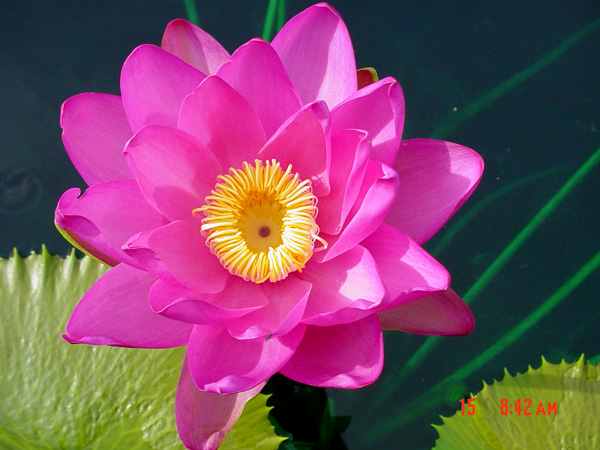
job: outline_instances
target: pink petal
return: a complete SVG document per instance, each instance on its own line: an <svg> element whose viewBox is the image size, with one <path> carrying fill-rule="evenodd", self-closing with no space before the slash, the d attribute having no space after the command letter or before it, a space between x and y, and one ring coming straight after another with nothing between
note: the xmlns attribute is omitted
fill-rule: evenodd
<svg viewBox="0 0 600 450"><path fill-rule="evenodd" d="M279 371L284 375L299 382L315 386L354 389L368 385L375 381L381 372L383 361L383 342L381 329L377 315L373 314L355 322L341 325L322 327L308 326L305 335L290 361Z"/></svg>
<svg viewBox="0 0 600 450"><path fill-rule="evenodd" d="M232 337L224 327L211 325L195 325L188 346L188 358L191 374L196 385L203 390L223 394L238 393L255 387L266 380L280 369L289 359L302 339L305 329L305 325L300 325L286 335L252 340L239 340Z"/></svg>
<svg viewBox="0 0 600 450"><path fill-rule="evenodd" d="M326 250L315 254L317 261L324 262L332 259L355 246L377 229L389 211L398 191L398 176L395 171L378 161L371 160L368 165L358 197L348 216L342 231L336 236L322 234L321 237L330 244Z"/></svg>
<svg viewBox="0 0 600 450"><path fill-rule="evenodd" d="M194 137L183 131L159 125L150 125L141 129L127 144L125 155L145 197L151 205L171 220L189 220L193 219L192 210L203 205L206 197L214 187L222 168L212 153L198 142Z"/></svg>
<svg viewBox="0 0 600 450"><path fill-rule="evenodd" d="M210 149L216 156L223 168L241 168L243 161L253 162L258 152L266 141L266 136L260 120L248 102L224 81L217 77L211 76L206 78L194 92L186 98L182 105L179 123L179 127L196 137L202 145Z"/></svg>
<svg viewBox="0 0 600 450"><path fill-rule="evenodd" d="M186 345L192 330L191 325L167 319L151 311L148 302L148 293L156 278L145 272L120 263L101 277L87 292L75 308L67 325L65 339L72 343L148 348L168 348Z"/></svg>
<svg viewBox="0 0 600 450"><path fill-rule="evenodd" d="M356 68L353 49L348 31L339 14L329 5L322 3L309 7L309 8L289 20L272 41L272 45L280 56L287 71L304 104L318 100L325 100L330 108L339 103L357 90Z"/></svg>
<svg viewBox="0 0 600 450"><path fill-rule="evenodd" d="M137 263L156 276L170 282L179 282L199 293L214 293L221 292L230 276L227 270L223 268L217 257L212 254L206 245L200 230L200 221L176 221L162 227L140 233L129 240L123 247L125 253L131 256Z"/></svg>
<svg viewBox="0 0 600 450"><path fill-rule="evenodd" d="M57 225L66 230L79 241L87 243L84 248L92 254L110 265L114 265L118 261L126 262L132 265L136 265L134 261L121 250L121 246L134 234L166 224L167 220L150 206L143 197L135 180L123 180L97 184L87 189L80 198L76 198L80 193L79 189L71 189L65 192L58 203L55 218Z"/></svg>
<svg viewBox="0 0 600 450"><path fill-rule="evenodd" d="M261 383L252 389L229 395L223 395L199 390L194 383L189 368L187 354L184 359L175 399L175 414L178 433L181 440L188 450L216 450L242 413L245 404L252 398L258 394L266 383Z"/></svg>
<svg viewBox="0 0 600 450"><path fill-rule="evenodd" d="M89 256L109 266L113 267L120 263L120 261L113 258L100 251L77 235L72 231L64 229L55 221L55 225L63 237L74 247ZM65 193L65 198L72 193L72 198L77 198L79 190L74 188Z"/></svg>
<svg viewBox="0 0 600 450"><path fill-rule="evenodd" d="M260 39L253 39L236 50L232 56L231 61L223 65L216 74L223 79L246 99L259 116L267 136L271 136L287 118L300 109L302 104L294 87L277 54L270 45Z"/></svg>
<svg viewBox="0 0 600 450"><path fill-rule="evenodd" d="M229 54L212 36L193 24L183 19L175 19L168 24L163 36L161 47L168 52L173 54L206 75L213 75L222 64L229 60Z"/></svg>
<svg viewBox="0 0 600 450"><path fill-rule="evenodd" d="M331 110L332 129L334 132L342 129L355 128L367 131L372 141L373 152L371 157L393 167L397 155L402 135L405 114L404 99L401 87L395 79L388 77L359 91Z"/></svg>
<svg viewBox="0 0 600 450"><path fill-rule="evenodd" d="M398 172L402 186L386 222L401 230L421 245L425 242L442 227L467 199L479 183L483 170L483 161L477 153L466 147L448 142L426 139L413 139L402 142L395 167Z"/></svg>
<svg viewBox="0 0 600 450"><path fill-rule="evenodd" d="M313 192L317 196L327 195L330 191L328 174L331 162L331 152L329 144L329 112L324 102L317 102L306 106L289 118L273 136L260 152L259 157L263 160L275 159L281 163L283 170L287 169L288 164L292 164L292 173L298 173L301 179L311 179Z"/></svg>
<svg viewBox="0 0 600 450"><path fill-rule="evenodd" d="M252 282L245 282L248 294L257 296L251 293L258 288L269 301L265 307L237 319L228 321L226 325L231 335L238 339L251 339L269 336L280 336L288 333L298 325L303 316L309 294L311 290L312 285L293 276L289 276L288 278L275 283L267 282L252 287Z"/></svg>
<svg viewBox="0 0 600 450"><path fill-rule="evenodd" d="M474 328L475 321L472 313L468 307L452 289L448 289L378 314L383 329L390 330L399 330L415 334L436 335L465 335L471 333Z"/></svg>
<svg viewBox="0 0 600 450"><path fill-rule="evenodd" d="M152 286L149 296L149 302L153 311L172 319L195 324L219 324L240 317L264 307L269 303L261 288L253 283L249 283L238 277L231 276L222 292L215 294L199 294L183 285L170 283L160 279Z"/></svg>
<svg viewBox="0 0 600 450"><path fill-rule="evenodd" d="M124 63L121 74L121 90L125 112L132 129L136 133L143 125L156 124L177 127L179 111L183 99L205 78L204 74L175 56L160 48L150 45L142 45L135 49Z"/></svg>
<svg viewBox="0 0 600 450"><path fill-rule="evenodd" d="M366 249L361 246L357 246L330 261L323 263L309 263L298 277L313 285L302 322L310 325L327 326L353 322L370 314L376 309L384 298L386 292L379 275L376 262Z"/></svg>
<svg viewBox="0 0 600 450"><path fill-rule="evenodd" d="M333 135L331 141L331 165L329 176L331 191L329 195L319 198L317 221L321 232L334 235L339 233L356 199L360 189L371 151L370 141L366 133L361 130L340 130Z"/></svg>
<svg viewBox="0 0 600 450"><path fill-rule="evenodd" d="M404 233L386 224L381 224L377 230L361 243L367 248L375 260L379 269L379 273L388 292L389 298L385 305L386 309L393 308L431 294L437 291L442 291L448 288L450 281L450 275L444 267Z"/></svg>
<svg viewBox="0 0 600 450"><path fill-rule="evenodd" d="M83 178L89 186L109 181L132 178L122 153L125 144L132 134L123 109L123 105L120 97L106 94L92 93L85 93L70 98L62 104L60 122L63 129L62 140L71 160Z"/></svg>

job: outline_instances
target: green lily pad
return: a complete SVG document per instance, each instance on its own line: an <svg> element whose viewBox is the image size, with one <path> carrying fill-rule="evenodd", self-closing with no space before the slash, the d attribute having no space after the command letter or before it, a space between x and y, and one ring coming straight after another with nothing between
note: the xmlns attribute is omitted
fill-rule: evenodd
<svg viewBox="0 0 600 450"><path fill-rule="evenodd" d="M443 417L443 425L434 425L439 434L434 450L451 450L459 448L464 450L541 450L565 448L580 449L600 449L600 366L584 362L583 356L574 363L562 362L556 366L543 359L541 367L512 377L505 369L505 378L490 385L484 383L483 389L475 396L471 395L473 411L466 407L464 413L460 410L450 418Z"/></svg>
<svg viewBox="0 0 600 450"><path fill-rule="evenodd" d="M175 428L174 399L184 349L157 350L129 349L67 344L61 336L73 307L95 280L107 270L106 266L88 257L77 259L73 254L65 259L51 255L43 248L41 254L22 258L15 253L11 259L0 259L0 397L0 448L29 450L60 449L108 450L122 448L141 450L160 449L183 449ZM266 405L267 396L260 394L247 404L244 412L221 446L222 450L255 449L276 449L282 439L275 434L267 418L269 409Z"/></svg>
<svg viewBox="0 0 600 450"><path fill-rule="evenodd" d="M279 447L280 443L288 439L275 434L273 426L268 419L268 415L272 407L266 406L266 402L269 397L268 395L259 394L247 402L245 406L242 414L232 429L227 435L219 448L221 450L242 450L246 449L267 450L275 450Z"/></svg>

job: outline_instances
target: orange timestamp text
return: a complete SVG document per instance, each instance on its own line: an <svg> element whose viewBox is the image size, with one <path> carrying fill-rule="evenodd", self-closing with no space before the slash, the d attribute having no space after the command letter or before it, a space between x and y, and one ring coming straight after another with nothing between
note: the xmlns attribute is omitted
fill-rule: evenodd
<svg viewBox="0 0 600 450"><path fill-rule="evenodd" d="M520 398L511 403L508 399L504 398L500 400L500 413L503 415L512 415L512 414L529 416L534 415L557 415L558 410L557 406L557 402L542 402L537 403L537 409L535 404L530 398L520 399ZM475 415L475 398L460 399L461 407L461 415Z"/></svg>

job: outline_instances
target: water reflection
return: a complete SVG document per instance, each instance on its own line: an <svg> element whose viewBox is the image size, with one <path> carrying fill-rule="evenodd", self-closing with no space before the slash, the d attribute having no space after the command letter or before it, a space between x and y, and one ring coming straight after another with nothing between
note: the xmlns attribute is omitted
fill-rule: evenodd
<svg viewBox="0 0 600 450"><path fill-rule="evenodd" d="M18 214L32 209L36 207L42 195L42 183L34 168L26 166L15 166L0 171L0 212L11 214Z"/></svg>

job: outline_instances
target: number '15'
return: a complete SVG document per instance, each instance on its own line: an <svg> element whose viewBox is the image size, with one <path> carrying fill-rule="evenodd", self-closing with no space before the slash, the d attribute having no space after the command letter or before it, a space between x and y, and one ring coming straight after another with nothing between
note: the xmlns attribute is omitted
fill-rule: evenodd
<svg viewBox="0 0 600 450"><path fill-rule="evenodd" d="M465 399L460 399L461 407L461 411L462 415L465 415L465 409L467 409L467 414L470 415L474 415L475 413L475 409L474 398L470 398L466 400L466 405L465 403Z"/></svg>

